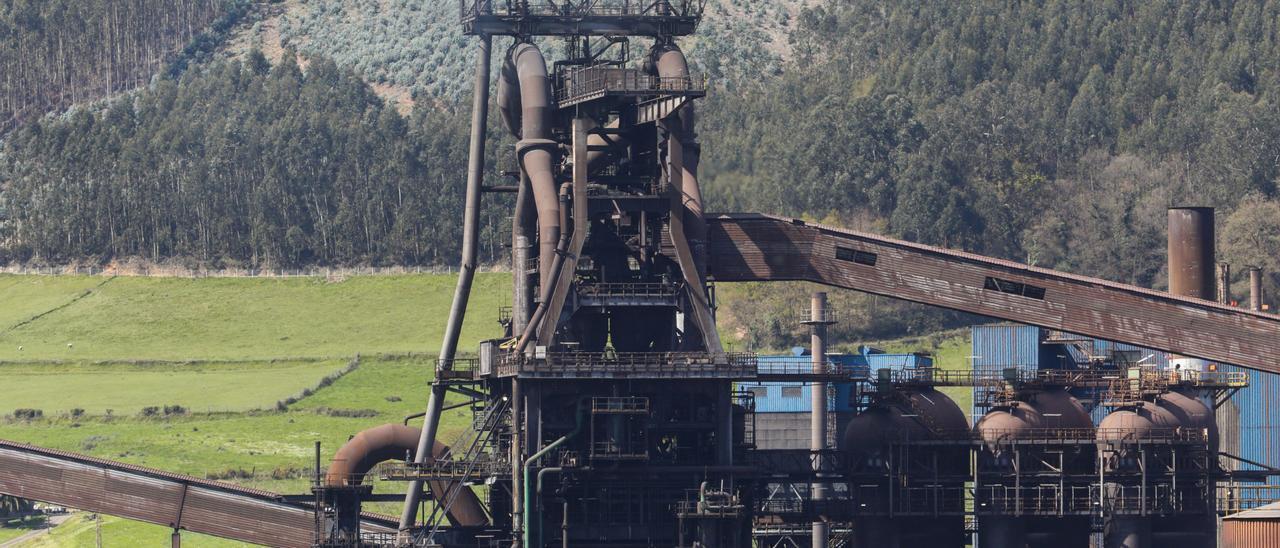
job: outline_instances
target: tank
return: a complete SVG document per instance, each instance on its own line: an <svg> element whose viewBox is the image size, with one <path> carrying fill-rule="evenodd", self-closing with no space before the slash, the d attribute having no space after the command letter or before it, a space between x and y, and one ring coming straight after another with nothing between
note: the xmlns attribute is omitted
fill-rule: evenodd
<svg viewBox="0 0 1280 548"><path fill-rule="evenodd" d="M1110 414L1100 423L1097 435L1099 453L1104 473L1117 473L1120 481L1107 481L1104 487L1114 499L1123 496L1132 500L1140 492L1140 461L1145 453L1148 464L1175 462L1190 463L1196 453L1203 454L1204 450L1216 451L1218 435L1213 413L1207 404L1192 395L1169 391L1149 402L1119 409ZM1178 507L1184 512L1166 516L1141 515L1136 507L1119 510L1109 518L1104 528L1104 547L1119 548L1133 546L1158 546L1176 548L1213 546L1216 517L1207 509L1212 508L1212 499L1204 499L1205 485L1191 479L1183 479L1177 486ZM1194 436L1202 431L1207 437L1205 446L1162 444L1158 442L1176 433ZM1153 493L1173 486L1164 476L1148 477L1146 492ZM1146 505L1153 508L1158 502L1153 500ZM1147 442L1139 452L1139 442Z"/></svg>
<svg viewBox="0 0 1280 548"><path fill-rule="evenodd" d="M906 477L906 487L921 492L948 495L961 492L969 470L968 449L962 445L907 447L912 458L902 459L902 453L892 450L896 444L964 436L968 429L968 419L952 399L934 388L905 390L899 389L879 399L847 423L839 446L847 453L855 480L851 494L854 505L867 514L855 521L857 546L893 547L918 546L961 547L965 545L963 518L959 516L934 518L885 518L891 498L899 505L903 499L902 485L894 485L892 477ZM940 489L930 490L940 483Z"/></svg>
<svg viewBox="0 0 1280 548"><path fill-rule="evenodd" d="M1184 481L1177 486L1182 508L1189 510L1187 514L1154 518L1152 528L1152 540L1156 545L1174 548L1196 548L1214 545L1217 523L1216 514L1212 510L1216 505L1214 488L1207 489L1198 481ZM1192 435L1201 434L1205 435L1205 445L1194 448L1185 445L1183 450L1188 453L1205 451L1214 456L1219 448L1219 433L1213 410L1193 392L1172 391L1156 398L1156 404L1170 413L1176 419L1178 427L1182 432ZM1216 464L1218 459L1211 456L1207 460L1212 464ZM1181 459L1185 463L1191 459Z"/></svg>
<svg viewBox="0 0 1280 548"><path fill-rule="evenodd" d="M1016 515L1017 497L1032 496L1016 490L1012 476L1019 469L1024 479L1016 485L1025 488L1035 488L1033 477L1038 473L1054 473L1051 467L1060 467L1070 473L1088 473L1094 466L1094 450L1074 444L1018 446L1014 451L1014 442L1044 435L1075 437L1094 434L1092 420L1079 401L1064 389L1057 388L1021 390L1013 400L993 408L977 422L975 429L985 445L979 456L980 485L986 488L978 491L980 511L978 545L985 548L1020 548L1029 545L1051 547L1084 546L1088 544L1089 524L1087 518L1072 517L1048 518ZM1023 500L1022 507L1032 507L1035 501Z"/></svg>

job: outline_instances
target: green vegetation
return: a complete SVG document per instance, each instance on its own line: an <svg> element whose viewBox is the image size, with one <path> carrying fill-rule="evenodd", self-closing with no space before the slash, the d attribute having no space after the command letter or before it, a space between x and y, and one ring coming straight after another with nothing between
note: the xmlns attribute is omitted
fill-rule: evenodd
<svg viewBox="0 0 1280 548"><path fill-rule="evenodd" d="M0 152L0 261L69 263L84 260L104 262L134 256L156 261L172 259L216 267L289 267L301 264L443 265L457 262L466 160L467 116L462 113L420 109L409 120L385 104L354 74L323 58L311 59L304 73L291 54L273 68L259 52L242 61L218 61L187 72L178 80L164 78L145 90L94 111L86 110L24 126L7 137ZM482 260L498 262L510 199L488 199L483 213ZM498 132L493 132L492 150L501 150Z"/></svg>
<svg viewBox="0 0 1280 548"><path fill-rule="evenodd" d="M168 546L170 541L171 529L161 526L131 521L109 516L96 516L85 514L79 514L71 517L68 521L53 529L50 534L27 544L27 548L94 548L98 546L99 528L103 546L109 547L120 546ZM184 531L182 535L182 545L201 548L227 548L252 546L246 544Z"/></svg>
<svg viewBox="0 0 1280 548"><path fill-rule="evenodd" d="M716 209L762 210L831 220L844 225L1150 287L1164 286L1164 208L1169 205L1213 205L1228 215L1244 215L1242 204L1275 204L1280 166L1273 153L1280 144L1280 44L1274 31L1280 2L1269 0L1218 3L1133 1L1001 3L965 2L885 3L857 0L820 4L799 14L791 37L795 62L785 65L782 76L734 93L709 93L702 115L704 190ZM1239 265L1260 260L1275 264L1239 242L1240 224L1228 222L1223 257ZM1276 244L1280 220L1257 213L1267 243ZM1268 292L1280 288L1280 274L1271 271Z"/></svg>
<svg viewBox="0 0 1280 548"><path fill-rule="evenodd" d="M925 352L931 354L936 368L948 370L970 370L972 365L968 357L972 354L971 336L969 330L954 330L940 332L924 336L887 341L867 343L871 346L893 353ZM973 422L973 389L965 387L940 388L940 390L954 400L969 419Z"/></svg>
<svg viewBox="0 0 1280 548"><path fill-rule="evenodd" d="M355 355L432 353L440 344L457 276L453 275L358 276L336 281L319 278L216 278L204 279L117 277L106 283L100 277L56 277L0 275L0 294L5 303L0 330L0 361L240 360L245 361L298 358L348 358ZM468 352L476 347L480 338L496 330L497 310L508 301L510 278L506 273L478 275L469 308L461 348ZM19 324L43 312L54 310L26 324ZM84 291L100 284L87 296L79 298Z"/></svg>
<svg viewBox="0 0 1280 548"><path fill-rule="evenodd" d="M0 133L22 122L34 119L49 111L60 111L77 103L92 101L148 82L156 72L180 70L188 62L202 59L244 12L249 0L44 0L6 2L0 12L0 74L7 76L0 80Z"/></svg>
<svg viewBox="0 0 1280 548"><path fill-rule="evenodd" d="M315 360L317 361L181 363L132 364L126 363L0 365L0 374L5 380L5 390L0 393L0 413L21 408L42 410L44 415L65 414L101 414L132 415L143 413L145 408L153 408L152 414L164 414L166 405L171 415L195 412L234 412L273 408L278 402L314 389L326 376L338 376L347 364L345 360Z"/></svg>

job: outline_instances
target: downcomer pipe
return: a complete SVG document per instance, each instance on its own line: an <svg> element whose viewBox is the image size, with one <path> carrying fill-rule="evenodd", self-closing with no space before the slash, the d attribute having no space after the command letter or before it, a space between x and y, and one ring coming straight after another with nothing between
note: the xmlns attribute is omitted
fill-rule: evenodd
<svg viewBox="0 0 1280 548"><path fill-rule="evenodd" d="M512 47L499 78L499 107L508 130L519 139L516 148L522 170L529 180L537 215L540 282L543 288L552 284L551 272L555 258L555 248L560 236L559 205L553 167L560 146L550 138L550 112L551 94L546 62L538 47L529 43L519 43Z"/></svg>
<svg viewBox="0 0 1280 548"><path fill-rule="evenodd" d="M411 454L416 456L417 441L420 435L419 429L397 424L387 424L360 431L336 452L325 475L325 485L332 486L359 485L363 480L363 476L381 462L399 459ZM478 497L466 486L456 482L432 481L429 488L438 500L445 500L452 490L457 490L455 500L448 513L449 521L455 525L476 526L485 524L487 519ZM436 441L430 459L442 457L449 452L448 446Z"/></svg>
<svg viewBox="0 0 1280 548"><path fill-rule="evenodd" d="M695 128L696 114L691 103L678 110L678 114L660 123L663 128L674 135L682 147L681 196L686 233L698 270L698 279L704 279L706 272L706 246L707 230L704 214L704 208L698 180L698 169L700 158L700 149ZM690 79L690 73L685 56L674 43L656 44L650 52L650 61L653 65L652 69L661 79L671 78Z"/></svg>
<svg viewBox="0 0 1280 548"><path fill-rule="evenodd" d="M485 130L488 116L489 82L492 38L482 34L477 57L472 113L469 158L463 227L462 257L457 285L436 368L452 367L477 264L477 246L479 231L479 212L485 150ZM441 411L446 394L442 384L435 382L432 386L421 432L413 461L420 465L434 445ZM400 531L414 527L423 481L412 481L408 488L400 522Z"/></svg>

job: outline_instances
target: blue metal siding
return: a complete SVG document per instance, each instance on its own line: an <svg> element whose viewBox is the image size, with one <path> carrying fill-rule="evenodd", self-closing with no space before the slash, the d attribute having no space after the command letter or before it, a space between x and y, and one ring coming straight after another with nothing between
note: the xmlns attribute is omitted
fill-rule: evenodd
<svg viewBox="0 0 1280 548"><path fill-rule="evenodd" d="M1220 371L1243 371L1249 374L1249 386L1235 394L1230 401L1218 410L1218 422L1222 440L1221 450L1257 462L1273 466L1280 466L1280 375L1222 365ZM1279 484L1280 479L1272 478L1268 483ZM1232 467L1248 469L1257 469L1246 465Z"/></svg>
<svg viewBox="0 0 1280 548"><path fill-rule="evenodd" d="M998 370L1011 367L1037 369L1041 361L1041 343L1044 337L1043 329L1036 327L1012 324L991 324L972 327L972 350L971 359L976 370Z"/></svg>
<svg viewBox="0 0 1280 548"><path fill-rule="evenodd" d="M755 404L757 413L808 413L812 410L811 389L809 383L789 382L747 382L738 384L739 389L756 391ZM871 369L932 366L932 358L911 354L828 354L828 360L855 376L865 378L874 374ZM854 383L832 383L829 387L828 410L838 412L856 412L856 402L854 398ZM759 367L761 371L782 370L795 367L797 361L808 360L808 356L759 356ZM784 388L794 394L797 387L799 396L783 396Z"/></svg>

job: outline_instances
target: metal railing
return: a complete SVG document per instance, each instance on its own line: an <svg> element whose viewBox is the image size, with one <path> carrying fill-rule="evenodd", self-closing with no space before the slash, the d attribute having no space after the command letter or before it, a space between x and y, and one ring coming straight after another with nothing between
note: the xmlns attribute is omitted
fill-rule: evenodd
<svg viewBox="0 0 1280 548"><path fill-rule="evenodd" d="M1217 490L1217 509L1220 514L1232 514L1251 509L1256 508L1280 501L1280 486L1272 485L1245 485L1234 484L1230 485L1218 485Z"/></svg>
<svg viewBox="0 0 1280 548"><path fill-rule="evenodd" d="M848 366L837 363L827 359L820 368L815 368L811 357L782 358L772 358L758 361L758 373L762 375L779 376L801 376L814 375L842 377L850 379L865 379L869 372L869 368L865 366Z"/></svg>
<svg viewBox="0 0 1280 548"><path fill-rule="evenodd" d="M562 84L556 89L555 96L558 103L565 104L609 94L650 95L702 93L705 89L705 78L690 76L664 77L652 75L634 69L624 69L605 66L589 66L566 72L562 80Z"/></svg>
<svg viewBox="0 0 1280 548"><path fill-rule="evenodd" d="M437 360L437 377L441 380L474 379L479 369L479 360L475 358L455 358L450 360L442 359Z"/></svg>
<svg viewBox="0 0 1280 548"><path fill-rule="evenodd" d="M647 397L629 396L623 396L619 397L592 397L592 414L647 414L650 410L649 400Z"/></svg>
<svg viewBox="0 0 1280 548"><path fill-rule="evenodd" d="M580 284L578 290L580 295L599 297L626 297L630 298L641 297L673 297L678 294L680 286L676 284L648 283L590 283L588 284Z"/></svg>
<svg viewBox="0 0 1280 548"><path fill-rule="evenodd" d="M612 353L584 352L551 352L541 356L529 357L523 354L507 353L499 358L497 368L500 375L526 374L533 376L593 377L606 376L618 376L668 378L689 378L704 377L727 378L744 378L755 377L757 370L757 356L753 353L662 352Z"/></svg>
<svg viewBox="0 0 1280 548"><path fill-rule="evenodd" d="M460 17L463 22L468 22L482 16L587 17L618 17L629 16L652 17L701 17L705 7L706 0L573 0L555 3L544 0L517 1L509 0L458 0Z"/></svg>

